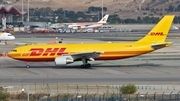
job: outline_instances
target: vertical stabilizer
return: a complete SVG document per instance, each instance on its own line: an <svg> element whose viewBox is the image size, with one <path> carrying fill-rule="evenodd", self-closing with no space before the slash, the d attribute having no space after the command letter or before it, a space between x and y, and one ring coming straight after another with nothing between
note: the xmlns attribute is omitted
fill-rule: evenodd
<svg viewBox="0 0 180 101"><path fill-rule="evenodd" d="M140 42L155 43L160 43L165 41L169 31L171 27L172 21L173 23L174 15L167 15L163 17L158 23L159 24L156 24L152 30L144 37L138 41L136 42Z"/></svg>
<svg viewBox="0 0 180 101"><path fill-rule="evenodd" d="M107 22L109 15L107 14L97 23L103 23L101 24L106 23L107 23Z"/></svg>

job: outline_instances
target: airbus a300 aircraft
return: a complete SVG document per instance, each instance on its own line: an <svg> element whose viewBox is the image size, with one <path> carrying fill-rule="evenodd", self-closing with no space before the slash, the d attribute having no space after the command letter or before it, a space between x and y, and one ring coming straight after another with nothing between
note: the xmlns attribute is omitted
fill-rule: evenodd
<svg viewBox="0 0 180 101"><path fill-rule="evenodd" d="M75 23L67 23L69 29L70 28L75 29L79 29L92 28L96 28L101 26L106 23L107 23L107 22L109 15L107 14L98 22L89 22Z"/></svg>
<svg viewBox="0 0 180 101"><path fill-rule="evenodd" d="M88 68L92 66L87 62L89 61L102 60L111 60L128 58L137 56L151 52L161 48L167 47L172 45L172 42L165 42L167 36L173 20L175 16L171 15L170 15L163 17L159 22L146 36L139 40L135 42L128 42L122 43L124 42L110 43L102 43L82 44L38 44L23 46L18 47L14 49L10 52L9 51L8 56L14 59L20 60L28 62L52 61L57 65L61 65L59 66L66 65L72 63L76 61L82 61L82 63L81 67L86 68ZM27 63L27 68L31 67Z"/></svg>
<svg viewBox="0 0 180 101"><path fill-rule="evenodd" d="M7 41L10 40L14 40L15 38L15 36L10 33L4 32L0 32L0 42L3 41L5 41L5 44L7 44Z"/></svg>

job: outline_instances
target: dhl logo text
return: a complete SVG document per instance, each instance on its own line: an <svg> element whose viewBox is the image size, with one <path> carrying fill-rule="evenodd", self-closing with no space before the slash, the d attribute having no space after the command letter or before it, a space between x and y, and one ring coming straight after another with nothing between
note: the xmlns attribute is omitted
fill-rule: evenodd
<svg viewBox="0 0 180 101"><path fill-rule="evenodd" d="M65 48L45 48L47 49L41 48L31 48L30 51L31 51L30 56L51 56L58 55L67 54L67 52L63 52L67 49Z"/></svg>
<svg viewBox="0 0 180 101"><path fill-rule="evenodd" d="M151 31L150 36L164 36L166 35L162 33L164 32L152 32Z"/></svg>

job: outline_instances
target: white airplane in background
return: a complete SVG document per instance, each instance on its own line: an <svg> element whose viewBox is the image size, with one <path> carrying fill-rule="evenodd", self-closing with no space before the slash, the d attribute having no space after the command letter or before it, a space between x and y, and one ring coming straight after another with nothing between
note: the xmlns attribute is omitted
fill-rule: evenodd
<svg viewBox="0 0 180 101"><path fill-rule="evenodd" d="M92 28L96 28L101 26L106 23L107 23L107 22L109 15L107 14L98 22L89 22L75 23L67 23L69 29L70 28L75 29L79 29Z"/></svg>
<svg viewBox="0 0 180 101"><path fill-rule="evenodd" d="M51 28L57 29L60 28L64 28L66 26L62 23L55 23L53 24L52 24L48 27Z"/></svg>
<svg viewBox="0 0 180 101"><path fill-rule="evenodd" d="M175 30L180 30L180 28L175 26L173 26L172 29Z"/></svg>
<svg viewBox="0 0 180 101"><path fill-rule="evenodd" d="M7 44L7 41L10 40L14 40L15 38L15 36L10 33L4 32L0 32L0 42L3 41L5 41L5 44Z"/></svg>

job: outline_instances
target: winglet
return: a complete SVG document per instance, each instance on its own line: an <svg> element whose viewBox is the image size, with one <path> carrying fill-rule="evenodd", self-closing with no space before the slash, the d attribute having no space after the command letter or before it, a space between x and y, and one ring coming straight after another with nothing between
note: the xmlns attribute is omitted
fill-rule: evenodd
<svg viewBox="0 0 180 101"><path fill-rule="evenodd" d="M107 14L97 23L107 23L107 22L109 15Z"/></svg>
<svg viewBox="0 0 180 101"><path fill-rule="evenodd" d="M165 42L166 38L171 27L171 25L175 16L173 15L167 15L163 17L158 23L159 24L156 24L154 28L144 37L138 41L136 42L141 42L145 43L143 42L150 43L160 43Z"/></svg>

